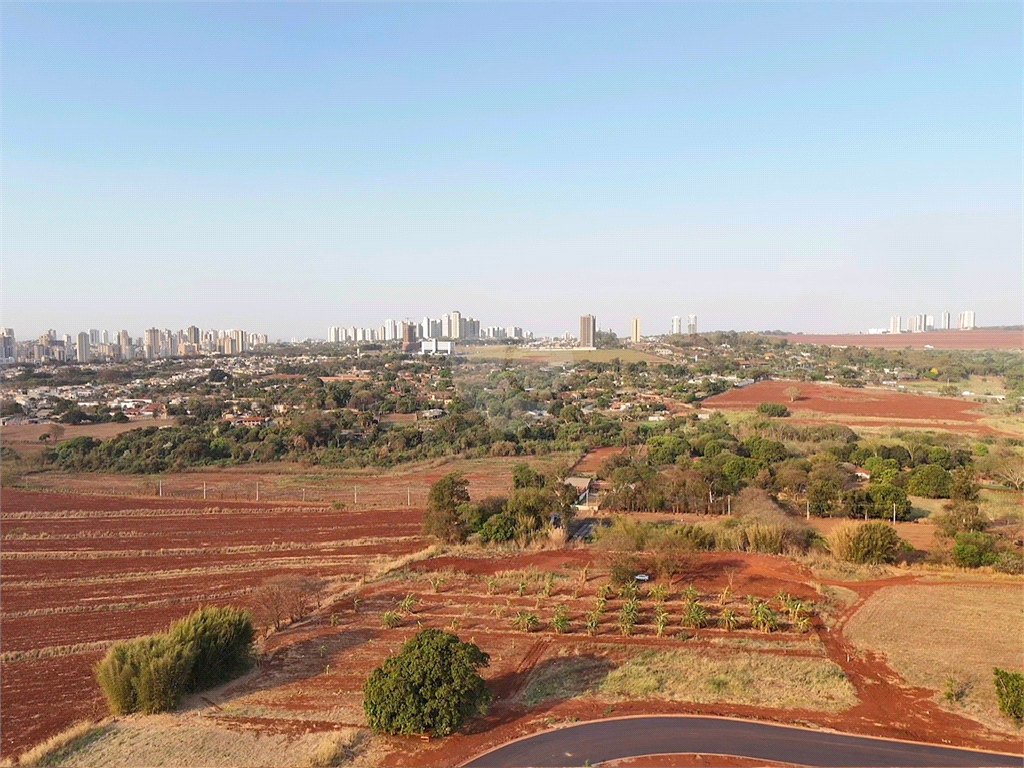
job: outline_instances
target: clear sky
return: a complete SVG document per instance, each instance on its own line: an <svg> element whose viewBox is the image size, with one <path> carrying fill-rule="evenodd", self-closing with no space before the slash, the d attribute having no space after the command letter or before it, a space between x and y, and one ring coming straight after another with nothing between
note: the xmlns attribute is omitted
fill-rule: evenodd
<svg viewBox="0 0 1024 768"><path fill-rule="evenodd" d="M580 313L594 313L601 327L628 334L630 316L641 316L644 333L668 332L670 316L697 313L700 329L854 331L887 325L890 315L975 309L981 325L1022 323L1023 9L1021 2L405 3L4 2L2 10L2 322L24 339L44 331L162 327L245 328L278 337L325 337L327 325L367 325L458 310L489 325L520 324L539 333L578 332Z"/></svg>

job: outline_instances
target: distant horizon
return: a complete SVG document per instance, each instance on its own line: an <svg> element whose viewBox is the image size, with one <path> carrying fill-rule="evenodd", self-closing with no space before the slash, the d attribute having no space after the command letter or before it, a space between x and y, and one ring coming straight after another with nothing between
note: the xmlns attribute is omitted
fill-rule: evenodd
<svg viewBox="0 0 1024 768"><path fill-rule="evenodd" d="M767 335L843 336L868 336L897 335L910 337L933 333L988 331L1024 331L1024 323L992 325L979 325L972 329L959 329L954 327L949 329L934 328L921 332L903 331L899 334L871 333L866 329L847 331L823 332L778 328L700 328L699 317L697 335L712 333L749 333ZM148 325L137 332L124 326L107 328L92 326L71 330L56 329L59 338L66 334L73 338L79 333L94 330L111 332L113 341L116 333L123 328L134 338L142 337L146 328L170 329L173 333L195 324L202 331L215 330L219 331L242 330L248 333L266 334L269 343L300 343L308 341L327 341L326 327L322 335L296 336L277 335L261 328L248 328L237 325L219 326L207 326L191 322L184 325ZM539 333L520 323L509 323L506 327L517 326L522 327L524 332L533 332L535 339L559 339L567 332L578 338L579 329L550 333ZM19 343L38 338L53 327L41 329L38 333L20 334L17 327L0 323L0 327L9 327L14 330L16 339ZM621 341L628 341L629 333L602 326L598 317L597 330L601 332L613 331ZM669 329L662 331L649 331L643 326L641 330L642 337L656 337L673 335ZM491 339L462 339L466 342L491 341ZM377 329L381 324L355 327ZM514 342L514 339L496 339L492 341ZM679 335L686 336L685 332Z"/></svg>
<svg viewBox="0 0 1024 768"><path fill-rule="evenodd" d="M887 326L890 315L972 309L987 326L1024 323L1024 4L1017 2L861 2L331 3L269 1L257 3L6 3L0 28L2 277L0 322L27 336L54 326L247 328L281 339L322 337L330 325L369 325L458 309L490 326L521 325L539 335L575 334L584 313L623 337L637 315L646 333L668 330L671 316L697 314L699 328L795 328L807 333L847 333Z"/></svg>

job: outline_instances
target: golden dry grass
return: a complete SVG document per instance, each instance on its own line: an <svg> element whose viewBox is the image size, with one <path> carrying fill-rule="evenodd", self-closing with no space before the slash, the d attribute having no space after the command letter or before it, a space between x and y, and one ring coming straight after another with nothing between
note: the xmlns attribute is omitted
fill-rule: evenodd
<svg viewBox="0 0 1024 768"><path fill-rule="evenodd" d="M1024 601L1019 581L1014 584L983 583L921 584L885 587L870 598L847 623L845 633L858 647L884 653L892 667L912 684L937 690L937 699L944 705L988 724L1005 729L1011 725L999 715L992 673L993 665L1021 672L1024 641ZM962 704L950 704L943 697L950 679L969 686Z"/></svg>
<svg viewBox="0 0 1024 768"><path fill-rule="evenodd" d="M82 721L49 738L20 755L16 761L5 761L3 765L15 765L30 768L58 763L61 759L101 737L108 727L89 721Z"/></svg>
<svg viewBox="0 0 1024 768"><path fill-rule="evenodd" d="M632 698L655 698L702 703L728 703L787 709L792 708L833 711L845 710L857 703L856 693L840 667L826 658L782 656L768 653L710 652L706 649L684 649L643 652L609 674L599 687L599 693L606 696Z"/></svg>
<svg viewBox="0 0 1024 768"><path fill-rule="evenodd" d="M318 732L295 736L234 729L208 718L166 714L143 717L121 718L106 728L103 733L78 747L55 756L45 764L59 766L105 766L115 768L167 765L196 768L265 765L290 766L309 766L317 759L320 765L379 764L383 754L380 745L363 730L344 728L339 731Z"/></svg>

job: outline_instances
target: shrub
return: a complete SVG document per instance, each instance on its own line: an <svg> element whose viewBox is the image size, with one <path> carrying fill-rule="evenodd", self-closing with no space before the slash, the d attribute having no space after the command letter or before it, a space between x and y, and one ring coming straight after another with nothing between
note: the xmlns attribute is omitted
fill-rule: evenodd
<svg viewBox="0 0 1024 768"><path fill-rule="evenodd" d="M182 695L215 686L245 671L251 663L251 647L255 632L247 612L228 607L218 608L202 608L172 625L168 632L115 644L95 669L96 678L107 699L111 714L122 715L134 712L153 713L175 709Z"/></svg>
<svg viewBox="0 0 1024 768"><path fill-rule="evenodd" d="M429 734L444 736L454 732L469 715L484 713L492 695L476 669L489 665L489 655L473 644L462 642L453 634L435 629L425 629L408 641L397 655L389 658L371 673L364 685L364 708L370 725L375 731L398 735Z"/></svg>
<svg viewBox="0 0 1024 768"><path fill-rule="evenodd" d="M952 557L955 564L961 567L970 568L975 568L996 563L998 556L995 550L996 538L992 535L976 531L957 533L952 550Z"/></svg>
<svg viewBox="0 0 1024 768"><path fill-rule="evenodd" d="M481 539L485 542L490 542L501 543L510 541L514 539L516 534L516 521L509 515L505 513L500 513L488 519L483 525L480 530Z"/></svg>
<svg viewBox="0 0 1024 768"><path fill-rule="evenodd" d="M757 407L757 412L766 415L776 417L786 417L790 415L788 408L784 404L771 402L762 402Z"/></svg>
<svg viewBox="0 0 1024 768"><path fill-rule="evenodd" d="M229 607L207 607L194 612L171 626L169 634L175 644L194 647L195 656L194 664L186 691L193 692L216 686L248 670L252 662L251 651L255 633L248 611Z"/></svg>
<svg viewBox="0 0 1024 768"><path fill-rule="evenodd" d="M1003 714L1012 719L1020 725L1024 716L1024 675L1020 672L1011 672L995 667L993 669L995 686L1000 710Z"/></svg>
<svg viewBox="0 0 1024 768"><path fill-rule="evenodd" d="M833 555L841 559L858 564L876 564L893 562L902 547L902 543L895 529L889 523L873 522L860 524L851 522L840 526L831 532L826 538L828 546Z"/></svg>

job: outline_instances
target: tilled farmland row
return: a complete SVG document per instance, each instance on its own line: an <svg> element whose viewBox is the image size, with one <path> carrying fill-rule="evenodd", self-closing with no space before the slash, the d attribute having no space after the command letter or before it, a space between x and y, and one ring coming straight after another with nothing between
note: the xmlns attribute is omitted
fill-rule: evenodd
<svg viewBox="0 0 1024 768"><path fill-rule="evenodd" d="M314 577L341 588L386 570L394 562L427 546L419 534L422 509L408 508L345 511L321 506L278 506L215 503L200 509L194 499L132 499L4 489L0 530L4 550L0 556L0 634L3 638L0 727L0 753L8 757L71 724L76 718L102 715L102 698L91 669L109 643L162 630L200 605L234 605L257 608L259 587L269 579L284 576Z"/></svg>

